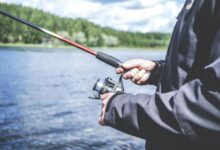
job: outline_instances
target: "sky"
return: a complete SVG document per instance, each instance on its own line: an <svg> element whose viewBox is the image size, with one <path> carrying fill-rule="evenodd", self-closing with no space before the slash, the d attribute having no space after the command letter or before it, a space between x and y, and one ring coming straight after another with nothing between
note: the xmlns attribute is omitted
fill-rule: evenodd
<svg viewBox="0 0 220 150"><path fill-rule="evenodd" d="M110 27L119 30L137 32L172 32L174 26L176 21L176 18L185 0L0 0L0 2L19 4L31 7L40 9L44 11L52 13L63 17L78 18L84 18L97 24L106 27Z"/></svg>

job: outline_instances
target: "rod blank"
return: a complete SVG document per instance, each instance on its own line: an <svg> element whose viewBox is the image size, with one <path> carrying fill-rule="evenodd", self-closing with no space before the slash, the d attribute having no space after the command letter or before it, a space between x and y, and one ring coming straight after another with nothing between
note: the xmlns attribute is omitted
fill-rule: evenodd
<svg viewBox="0 0 220 150"><path fill-rule="evenodd" d="M47 34L62 41L71 45L78 48L91 54L96 56L97 52L87 47L81 45L72 41L61 36L48 30L38 26L32 23L22 19L14 16L4 11L0 10L0 13L5 16L12 18L12 19L24 24L37 30Z"/></svg>
<svg viewBox="0 0 220 150"><path fill-rule="evenodd" d="M57 39L69 44L82 50L86 52L95 56L96 56L96 58L116 68L120 66L121 62L121 61L116 58L109 55L101 52L97 52L89 48L74 42L59 35L55 33L43 28L32 23L22 19L14 16L2 10L0 10L0 14L1 14L19 22L24 24L37 30L47 34Z"/></svg>

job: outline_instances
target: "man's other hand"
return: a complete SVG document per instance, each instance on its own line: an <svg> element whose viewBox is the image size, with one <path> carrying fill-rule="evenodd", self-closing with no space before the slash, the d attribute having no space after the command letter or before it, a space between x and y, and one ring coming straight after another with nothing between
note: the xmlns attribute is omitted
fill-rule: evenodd
<svg viewBox="0 0 220 150"><path fill-rule="evenodd" d="M107 104L109 100L115 93L105 93L107 94L103 94L101 97L102 102L102 106L101 113L99 119L99 124L103 126L105 125L104 122L104 118Z"/></svg>
<svg viewBox="0 0 220 150"><path fill-rule="evenodd" d="M124 74L123 77L125 79L129 79L136 84L141 85L147 84L147 80L149 79L150 72L154 70L156 66L156 63L152 61L140 59L132 59L134 60L130 60L122 64L120 67L116 69L116 73L119 74Z"/></svg>

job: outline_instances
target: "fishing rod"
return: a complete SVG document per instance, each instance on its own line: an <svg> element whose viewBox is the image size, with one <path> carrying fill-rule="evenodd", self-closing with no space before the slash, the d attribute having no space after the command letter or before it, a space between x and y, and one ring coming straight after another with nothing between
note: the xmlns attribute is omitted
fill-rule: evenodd
<svg viewBox="0 0 220 150"><path fill-rule="evenodd" d="M69 44L92 55L103 62L104 62L109 65L116 68L120 66L122 62L118 59L114 57L109 55L102 52L95 51L85 46L79 44L61 36L55 33L43 28L25 20L12 15L7 12L0 10L0 14L1 14L19 22L24 24L37 30L47 34L59 40Z"/></svg>
<svg viewBox="0 0 220 150"><path fill-rule="evenodd" d="M0 10L0 14L1 14L19 22L24 24L37 30L47 34L57 39L84 51L94 56L98 59L115 68L119 67L122 63L120 60L114 57L104 53L95 51L89 48L74 42L59 35L41 27L36 25L32 23L22 19L14 16L2 10ZM88 98L95 99L100 99L102 94L108 93L111 92L115 93L118 92L124 92L124 86L122 80L122 75L121 75L118 82L113 80L109 77L107 77L104 81L99 79L98 79L93 87L94 97L90 97Z"/></svg>

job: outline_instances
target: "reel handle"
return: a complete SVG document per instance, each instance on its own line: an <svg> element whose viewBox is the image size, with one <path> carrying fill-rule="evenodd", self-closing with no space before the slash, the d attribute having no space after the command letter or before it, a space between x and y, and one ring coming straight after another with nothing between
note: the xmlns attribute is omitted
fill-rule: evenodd
<svg viewBox="0 0 220 150"><path fill-rule="evenodd" d="M97 52L96 58L110 65L111 66L116 68L120 66L122 63L120 60L114 57L107 54L101 52Z"/></svg>

